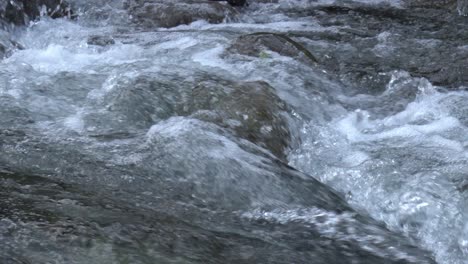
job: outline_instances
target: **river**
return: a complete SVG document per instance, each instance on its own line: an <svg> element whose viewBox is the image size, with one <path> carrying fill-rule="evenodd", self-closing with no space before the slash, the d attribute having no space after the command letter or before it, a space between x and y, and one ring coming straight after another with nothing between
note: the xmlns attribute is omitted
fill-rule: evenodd
<svg viewBox="0 0 468 264"><path fill-rule="evenodd" d="M8 51L0 65L0 263L297 263L421 263L468 264L468 72L468 20L465 1L442 7L401 1L259 0L239 9L208 1L69 0L75 18L44 18L6 30L17 45Z"/></svg>

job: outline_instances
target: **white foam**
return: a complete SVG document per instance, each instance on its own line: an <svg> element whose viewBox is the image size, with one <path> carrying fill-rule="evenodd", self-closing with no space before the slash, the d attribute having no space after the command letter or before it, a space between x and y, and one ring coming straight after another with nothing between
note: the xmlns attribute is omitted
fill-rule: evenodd
<svg viewBox="0 0 468 264"><path fill-rule="evenodd" d="M64 71L69 71L94 72L93 68L106 65L117 65L139 61L144 59L141 48L135 45L118 45L104 52L100 53L96 52L91 49L75 49L55 44L51 44L44 49L29 49L17 52L3 63L23 63L31 65L36 71L48 73L56 73Z"/></svg>
<svg viewBox="0 0 468 264"><path fill-rule="evenodd" d="M194 38L190 37L184 37L173 40L167 41L157 45L153 48L157 50L166 49L176 49L183 50L194 46L198 43Z"/></svg>
<svg viewBox="0 0 468 264"><path fill-rule="evenodd" d="M170 31L191 30L212 31L221 30L225 31L227 29L258 30L271 31L272 28L276 32L287 32L293 30L316 31L325 31L323 30L331 31L336 30L337 32L338 27L322 27L319 23L312 21L292 21L282 22L260 23L232 23L210 24L203 21L197 21L187 25L181 25L176 27L165 29L167 28L161 28L157 30L162 31Z"/></svg>
<svg viewBox="0 0 468 264"><path fill-rule="evenodd" d="M258 209L250 212L243 213L242 216L249 219L258 220L264 220L281 224L294 223L298 222L307 224L321 235L334 240L348 242L358 246L362 249L384 257L390 257L394 259L400 259L415 263L417 260L413 257L395 248L385 248L383 251L381 244L385 244L386 240L384 233L376 227L368 227L360 224L355 218L355 214L347 212L343 213L337 213L313 207L311 208L287 209L279 209L271 211L266 211Z"/></svg>
<svg viewBox="0 0 468 264"><path fill-rule="evenodd" d="M224 52L225 48L224 46L219 44L220 45L217 45L213 48L208 50L197 53L192 56L192 60L199 63L204 66L214 67L219 68L223 68L227 70L229 70L229 68L227 64L222 60L220 56Z"/></svg>
<svg viewBox="0 0 468 264"><path fill-rule="evenodd" d="M85 126L83 118L83 113L82 111L78 111L76 114L68 117L64 119L64 125L68 128L77 132L83 132Z"/></svg>
<svg viewBox="0 0 468 264"><path fill-rule="evenodd" d="M382 118L375 118L371 112L361 110L353 111L322 127L312 122L303 130L305 138L300 149L290 157L292 165L314 175L347 195L348 201L356 207L365 209L374 217L387 223L390 228L401 231L417 238L424 247L435 253L437 262L451 264L461 264L466 256L467 235L463 230L467 218L463 213L466 207L462 194L457 188L457 181L463 180L461 174L467 159L466 142L467 129L466 124L464 103L467 93L462 91L455 92L439 93L430 85L422 83L424 87L420 89L415 101L411 103L402 111ZM366 97L366 99L379 101L383 97Z"/></svg>

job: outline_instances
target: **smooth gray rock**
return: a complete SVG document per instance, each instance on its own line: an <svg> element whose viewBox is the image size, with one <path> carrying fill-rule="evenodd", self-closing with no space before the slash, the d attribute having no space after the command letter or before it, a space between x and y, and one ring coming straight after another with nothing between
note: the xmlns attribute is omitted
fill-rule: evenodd
<svg viewBox="0 0 468 264"><path fill-rule="evenodd" d="M284 34L264 32L257 33L240 36L228 49L228 53L236 53L249 56L258 57L267 56L265 52L268 51L272 51L281 55L294 58L308 64L317 62L317 60L309 50L308 50L302 45Z"/></svg>
<svg viewBox="0 0 468 264"><path fill-rule="evenodd" d="M12 39L10 33L4 30L0 29L0 59L4 57L9 55L10 53L16 49L23 49L22 45L13 40Z"/></svg>
<svg viewBox="0 0 468 264"><path fill-rule="evenodd" d="M149 127L156 123L174 116L187 116L217 125L224 128L232 134L249 141L268 150L278 158L285 160L286 152L289 148L291 134L288 128L286 104L277 95L275 89L265 82L248 82L223 80L212 76L197 76L196 86L191 82L173 83L165 81L152 76L142 75L129 82L116 84L119 88L105 96L103 102L107 110L85 115L85 127L91 127L95 128L92 136L96 138L113 138L128 135L130 131Z"/></svg>
<svg viewBox="0 0 468 264"><path fill-rule="evenodd" d="M327 27L337 26L342 29L335 32L293 32L289 34L301 43L317 57L321 65L355 87L366 93L379 93L384 89L389 80L389 73L395 70L403 70L409 72L413 77L425 77L433 84L453 88L468 85L468 71L466 66L468 62L468 50L465 45L468 37L467 17L459 16L454 7L447 8L442 5L430 5L431 1L427 2L418 1L408 7L400 8L382 4L378 5L373 5L358 3L348 3L317 6L305 12L314 17L322 26ZM321 45L316 45L317 41L325 41ZM449 0L444 3L449 5Z"/></svg>
<svg viewBox="0 0 468 264"><path fill-rule="evenodd" d="M217 2L197 0L151 0L147 1L137 0L127 0L125 3L125 7L133 18L133 20L136 24L145 28L165 27L167 28L185 24L189 24L197 20L205 20L211 23L220 23L227 19L231 19L235 17L236 12L233 8L226 4L222 4Z"/></svg>
<svg viewBox="0 0 468 264"><path fill-rule="evenodd" d="M88 36L87 43L89 45L102 46L102 47L111 45L115 44L115 40L112 37L108 36L94 35L89 37Z"/></svg>
<svg viewBox="0 0 468 264"><path fill-rule="evenodd" d="M283 160L286 159L286 151L289 147L290 140L291 135L285 114L287 110L286 104L276 95L275 89L265 82L237 82L207 80L201 82L192 90L187 109L194 117L217 124L223 127L229 127L238 136L248 140L271 151L275 156Z"/></svg>

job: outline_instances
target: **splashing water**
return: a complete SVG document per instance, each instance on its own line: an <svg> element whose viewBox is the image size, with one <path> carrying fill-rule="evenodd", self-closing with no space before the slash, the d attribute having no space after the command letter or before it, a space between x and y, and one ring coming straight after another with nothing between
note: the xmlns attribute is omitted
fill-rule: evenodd
<svg viewBox="0 0 468 264"><path fill-rule="evenodd" d="M409 236L422 241L426 247L437 253L437 259L442 263L463 263L467 256L466 242L468 238L466 231L467 215L466 190L467 132L466 107L462 105L468 96L465 91L442 93L425 81L416 80L403 73L399 72L394 75L384 94L368 98L370 107L354 105L358 108L327 124L307 123L302 130L303 144L291 154L291 164L319 178L347 195L347 199L358 208L363 208L376 218L386 222L393 230L402 230ZM415 100L410 102L403 111L381 117L375 117L381 106L398 104L402 97L390 95L398 93L398 89L409 89L417 90ZM357 98L343 97L343 102L351 104L358 102ZM413 87L408 87L407 82L413 82Z"/></svg>

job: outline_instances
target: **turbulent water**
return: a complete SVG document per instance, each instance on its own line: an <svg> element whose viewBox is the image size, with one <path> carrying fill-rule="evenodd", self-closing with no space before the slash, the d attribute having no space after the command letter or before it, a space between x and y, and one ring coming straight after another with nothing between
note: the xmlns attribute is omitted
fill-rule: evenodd
<svg viewBox="0 0 468 264"><path fill-rule="evenodd" d="M216 25L202 20L169 28L147 26L137 23L120 0L82 1L70 1L77 14L76 20L44 18L25 27L12 30L13 38L24 48L13 51L0 62L0 263L424 263L459 264L468 263L468 100L467 77L450 75L462 71L468 56L467 35L441 37L423 26L405 21L401 25L415 28L392 27L393 19L405 20L388 11L382 11L380 25L369 13L383 9L400 10L402 3L391 1L357 1L357 11L350 13L354 5L347 2L294 0L251 2L250 6L238 10L235 18ZM294 38L286 50L249 48L240 36L255 37L267 31L283 41L283 32ZM460 29L468 25L465 17L451 13ZM370 25L367 32L362 30L361 15ZM441 74L430 75L437 66ZM445 61L449 57L461 66Z"/></svg>

